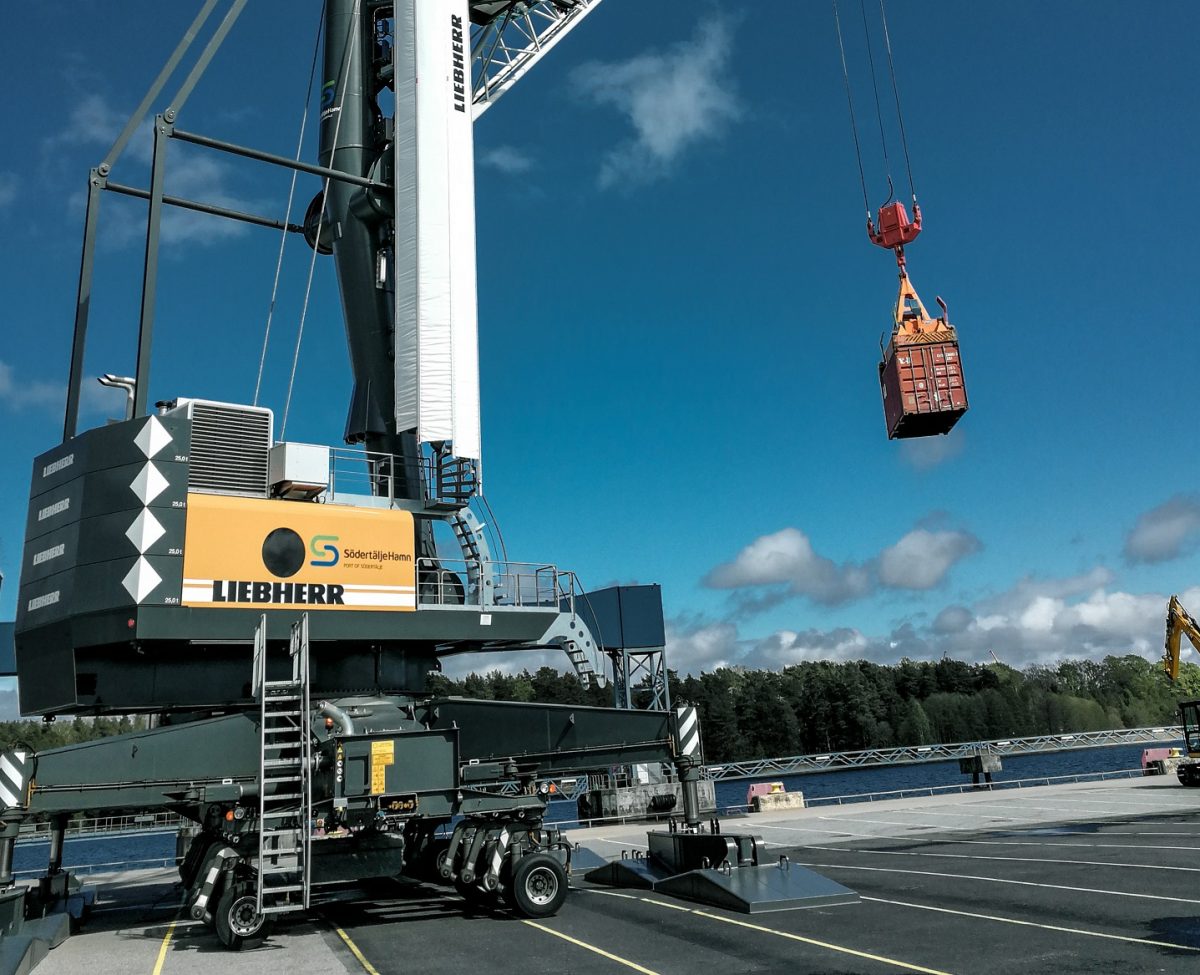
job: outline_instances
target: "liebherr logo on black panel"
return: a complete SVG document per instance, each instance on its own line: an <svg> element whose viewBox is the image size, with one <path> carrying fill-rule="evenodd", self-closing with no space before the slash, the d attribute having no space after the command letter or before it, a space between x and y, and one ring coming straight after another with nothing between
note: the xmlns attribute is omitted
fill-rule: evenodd
<svg viewBox="0 0 1200 975"><path fill-rule="evenodd" d="M465 113L466 109L465 88L465 68L462 17L452 14L451 21L453 80L454 107L456 111Z"/></svg>

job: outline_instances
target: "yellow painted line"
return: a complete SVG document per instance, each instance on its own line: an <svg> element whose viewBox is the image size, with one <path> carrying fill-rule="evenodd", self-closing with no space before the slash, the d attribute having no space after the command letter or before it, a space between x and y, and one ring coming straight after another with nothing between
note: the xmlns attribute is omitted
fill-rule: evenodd
<svg viewBox="0 0 1200 975"><path fill-rule="evenodd" d="M956 910L915 903L865 896L861 896L862 900L912 908L973 918L989 920L1023 926L1029 926L1059 932L1120 941L1128 943L1196 952L1200 952L1200 947L1191 946L1154 940L1041 923L1000 916Z"/></svg>
<svg viewBox="0 0 1200 975"><path fill-rule="evenodd" d="M168 949L178 922L178 917L169 924L169 925L159 949L155 965L152 971L152 975L161 975Z"/></svg>
<svg viewBox="0 0 1200 975"><path fill-rule="evenodd" d="M822 941L748 922L710 913L702 910L684 907L648 898L642 897L641 900L649 904L681 911L705 918L803 943L817 947L877 962L924 975L952 975L944 971L920 966L884 956Z"/></svg>
<svg viewBox="0 0 1200 975"><path fill-rule="evenodd" d="M522 922L527 925L559 938L579 947L583 948L644 975L659 975L659 973L593 945L533 921L527 919Z"/></svg>
<svg viewBox="0 0 1200 975"><path fill-rule="evenodd" d="M341 928L334 925L335 932L346 945L368 975L381 975L378 971L367 959L359 948L346 932Z"/></svg>

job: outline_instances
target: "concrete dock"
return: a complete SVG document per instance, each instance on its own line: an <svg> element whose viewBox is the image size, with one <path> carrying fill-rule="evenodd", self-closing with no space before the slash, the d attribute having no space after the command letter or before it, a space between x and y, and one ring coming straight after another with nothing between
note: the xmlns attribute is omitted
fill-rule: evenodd
<svg viewBox="0 0 1200 975"><path fill-rule="evenodd" d="M725 821L726 829L758 833L777 851L859 892L860 905L742 916L645 892L593 888L579 881L559 916L541 922L519 920L503 910L470 908L454 892L426 886L390 887L371 900L328 904L303 920L279 924L263 948L243 953L226 952L210 928L183 917L173 869L95 878L98 906L82 931L54 950L37 969L38 975L222 973L348 973L375 975L484 975L491 972L698 975L702 972L873 973L1195 973L1200 965L1200 790L1184 789L1172 778L1160 777L820 807ZM571 838L608 857L645 847L645 826L622 826L574 831Z"/></svg>

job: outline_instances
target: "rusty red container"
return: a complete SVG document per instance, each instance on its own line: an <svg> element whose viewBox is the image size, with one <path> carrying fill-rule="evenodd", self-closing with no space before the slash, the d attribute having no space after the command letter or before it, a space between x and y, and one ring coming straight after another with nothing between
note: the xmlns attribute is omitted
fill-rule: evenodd
<svg viewBox="0 0 1200 975"><path fill-rule="evenodd" d="M879 369L886 425L889 439L903 439L947 433L968 409L968 405L956 333L944 330L938 335L947 339L933 342L914 341L902 332L897 332L885 350Z"/></svg>

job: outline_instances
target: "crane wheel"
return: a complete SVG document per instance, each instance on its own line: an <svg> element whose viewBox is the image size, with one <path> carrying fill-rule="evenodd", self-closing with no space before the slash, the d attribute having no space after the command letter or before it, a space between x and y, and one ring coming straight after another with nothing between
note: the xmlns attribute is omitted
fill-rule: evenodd
<svg viewBox="0 0 1200 975"><path fill-rule="evenodd" d="M556 914L565 901L568 890L568 882L565 868L553 854L537 852L522 857L512 870L512 881L505 893L505 899L516 913L528 918L545 918Z"/></svg>
<svg viewBox="0 0 1200 975"><path fill-rule="evenodd" d="M215 929L221 944L231 950L246 950L255 948L262 944L269 932L270 923L266 916L258 913L255 890L249 885L241 883L227 885L219 897L214 915Z"/></svg>

